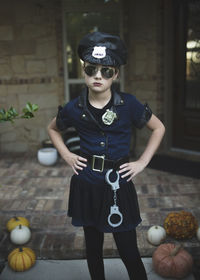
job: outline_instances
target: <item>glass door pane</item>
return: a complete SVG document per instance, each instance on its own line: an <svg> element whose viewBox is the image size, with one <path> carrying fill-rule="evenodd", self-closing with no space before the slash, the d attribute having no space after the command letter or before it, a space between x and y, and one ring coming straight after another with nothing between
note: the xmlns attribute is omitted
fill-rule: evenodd
<svg viewBox="0 0 200 280"><path fill-rule="evenodd" d="M99 31L109 33L116 35L119 34L119 19L117 18L115 13L110 13L93 12L87 13L66 13L66 20L67 44L66 48L67 52L68 76L70 78L80 78L82 77L81 73L80 60L77 54L77 47L79 42L83 36L90 32Z"/></svg>
<svg viewBox="0 0 200 280"><path fill-rule="evenodd" d="M200 109L200 2L195 0L189 0L188 3L187 27L187 39L186 62L186 85L185 102L186 108L195 109Z"/></svg>
<svg viewBox="0 0 200 280"><path fill-rule="evenodd" d="M115 35L120 35L120 1L107 0L107 1L103 0L85 1L83 6L83 0L77 0L76 3L76 7L80 7L79 9L71 6L66 5L66 10L64 16L65 42L66 72L65 70L66 94L66 101L76 97L80 94L80 90L84 87L84 79L83 79L81 62L77 54L77 48L81 38L85 35L90 32L99 31L109 33ZM119 81L116 82L119 84Z"/></svg>

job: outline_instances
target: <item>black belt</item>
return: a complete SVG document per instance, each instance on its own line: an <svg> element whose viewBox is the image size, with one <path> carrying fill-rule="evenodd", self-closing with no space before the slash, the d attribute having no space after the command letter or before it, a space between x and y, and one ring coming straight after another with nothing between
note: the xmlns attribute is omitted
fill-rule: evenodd
<svg viewBox="0 0 200 280"><path fill-rule="evenodd" d="M128 156L120 158L121 159L115 160L106 159L104 155L103 156L99 155L91 155L85 154L81 152L81 156L87 159L87 162L92 169L94 171L103 172L104 169L112 169L116 170L119 169L119 166L127 162L129 162L129 158Z"/></svg>

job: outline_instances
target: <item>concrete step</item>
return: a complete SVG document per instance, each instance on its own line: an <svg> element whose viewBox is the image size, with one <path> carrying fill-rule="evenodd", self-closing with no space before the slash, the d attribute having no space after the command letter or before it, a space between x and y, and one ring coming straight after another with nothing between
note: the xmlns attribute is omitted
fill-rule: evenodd
<svg viewBox="0 0 200 280"><path fill-rule="evenodd" d="M41 260L36 262L35 266L33 266L30 270L23 272L13 272L7 265L0 276L0 280L56 280L90 280L87 264L86 260L80 260L56 261L51 260L45 261ZM128 280L129 278L126 270L124 265L120 259L115 258L115 259L104 259L105 273L106 279L113 280ZM167 279L156 274L153 268L151 258L142 258L147 274L149 280L162 280ZM194 276L191 273L190 275L181 280L195 280ZM176 280L173 278L166 278L169 280Z"/></svg>

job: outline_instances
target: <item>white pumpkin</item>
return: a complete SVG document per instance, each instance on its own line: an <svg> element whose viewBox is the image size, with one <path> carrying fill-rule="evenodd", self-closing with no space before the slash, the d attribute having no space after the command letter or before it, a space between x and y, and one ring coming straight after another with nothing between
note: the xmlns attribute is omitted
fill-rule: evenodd
<svg viewBox="0 0 200 280"><path fill-rule="evenodd" d="M197 238L200 242L200 226L197 230L196 236L197 234Z"/></svg>
<svg viewBox="0 0 200 280"><path fill-rule="evenodd" d="M166 232L164 228L158 225L155 225L153 226L148 230L147 235L147 240L153 245L158 245L162 243L162 241L164 241L166 237Z"/></svg>
<svg viewBox="0 0 200 280"><path fill-rule="evenodd" d="M26 243L30 240L31 236L31 232L29 228L25 226L21 225L19 225L13 229L10 234L10 238L13 243L18 245L22 245Z"/></svg>

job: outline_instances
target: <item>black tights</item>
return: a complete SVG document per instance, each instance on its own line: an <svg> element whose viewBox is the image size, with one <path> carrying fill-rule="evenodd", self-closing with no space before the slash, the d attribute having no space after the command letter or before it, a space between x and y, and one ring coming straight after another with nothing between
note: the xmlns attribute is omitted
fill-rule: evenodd
<svg viewBox="0 0 200 280"><path fill-rule="evenodd" d="M135 229L130 231L120 232L113 233L113 234L118 250L120 256L127 269L129 276L130 280L147 280L147 275L138 250L137 245L136 233ZM105 280L103 258L103 249L104 233L99 231L93 227L84 227L85 238L86 244L86 253L89 271L91 276L91 280Z"/></svg>

